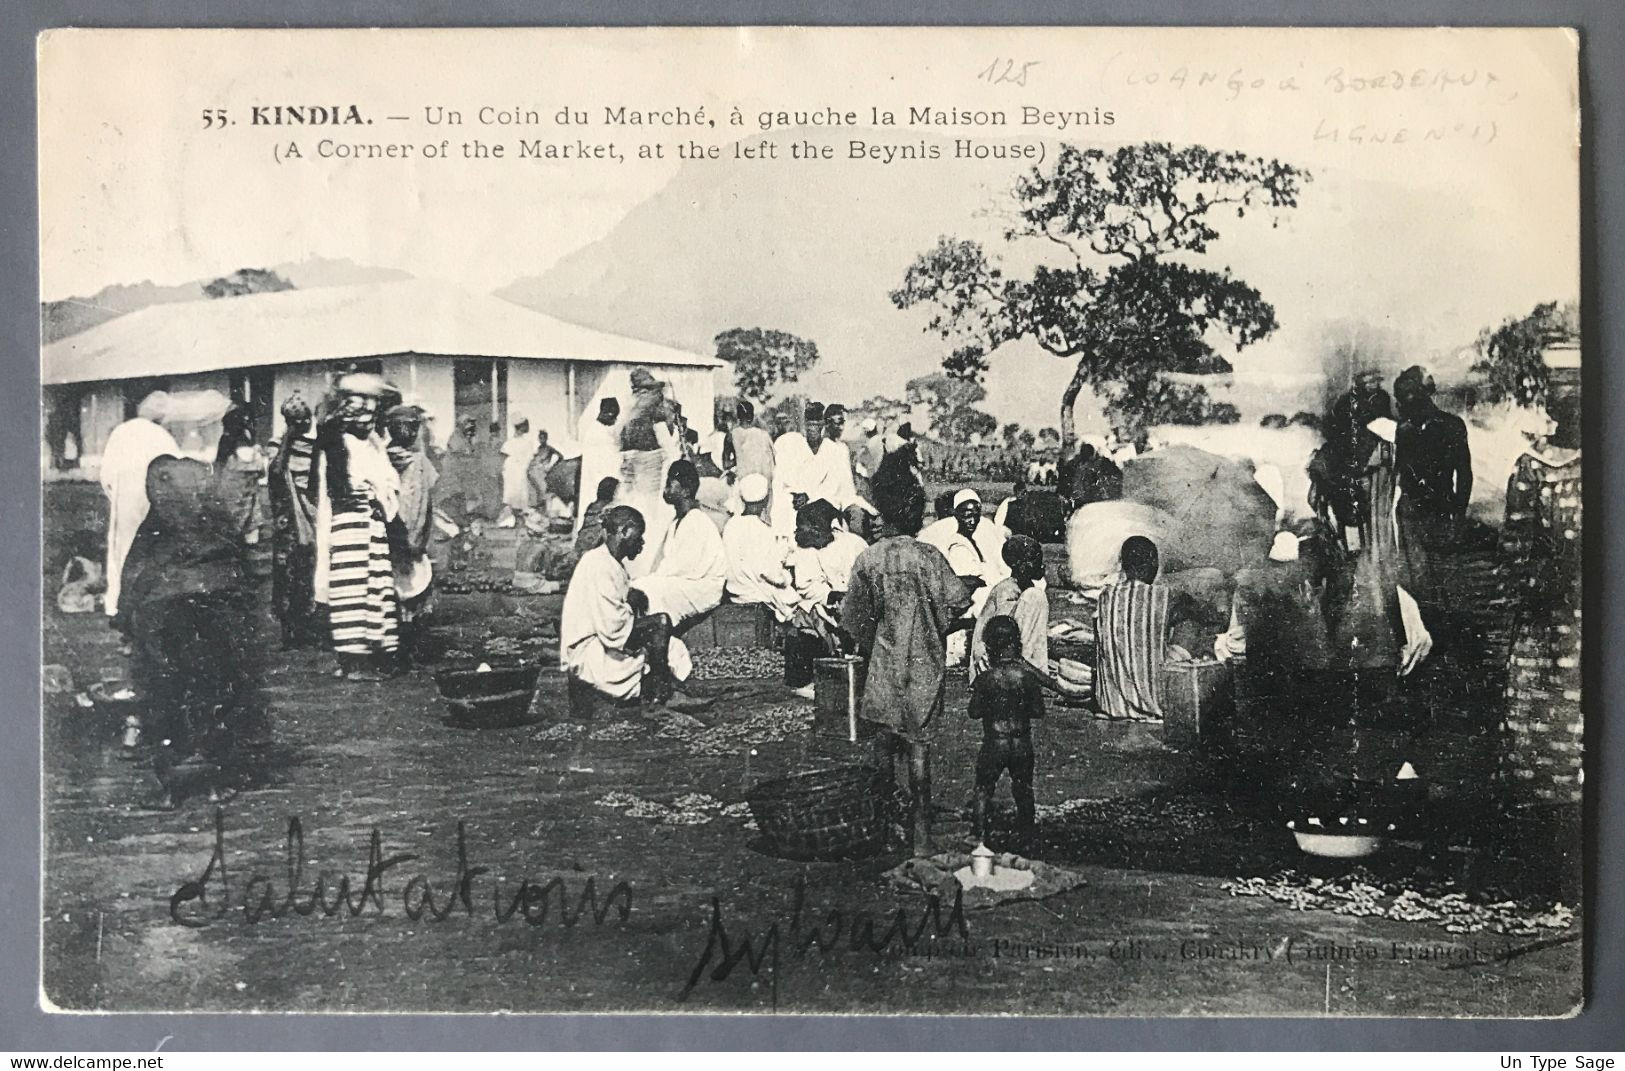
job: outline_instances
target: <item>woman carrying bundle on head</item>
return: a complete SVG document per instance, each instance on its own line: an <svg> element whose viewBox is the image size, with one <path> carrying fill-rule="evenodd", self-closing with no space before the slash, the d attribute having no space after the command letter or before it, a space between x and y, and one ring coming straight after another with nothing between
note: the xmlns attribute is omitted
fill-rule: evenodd
<svg viewBox="0 0 1625 1071"><path fill-rule="evenodd" d="M400 609L387 525L398 516L400 483L378 430L378 405L388 386L376 375L358 373L342 376L335 386L337 406L319 433L316 472L318 508L315 599L328 607L334 649L339 659L339 676L356 681L376 681L394 670L399 641Z"/></svg>

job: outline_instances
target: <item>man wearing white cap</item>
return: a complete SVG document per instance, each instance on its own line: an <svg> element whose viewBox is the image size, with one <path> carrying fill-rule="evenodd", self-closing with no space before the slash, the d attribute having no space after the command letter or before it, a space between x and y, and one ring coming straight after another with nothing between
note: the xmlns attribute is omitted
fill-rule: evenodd
<svg viewBox="0 0 1625 1071"><path fill-rule="evenodd" d="M751 472L739 481L738 489L744 512L728 521L722 533L723 548L727 563L726 592L733 602L769 606L779 622L788 622L795 607L797 598L786 563L788 544L766 523L765 516L770 487L766 475Z"/></svg>
<svg viewBox="0 0 1625 1071"><path fill-rule="evenodd" d="M164 391L153 391L140 402L136 416L115 427L107 440L100 469L100 481L109 503L109 514L106 555L106 589L104 607L109 619L117 615L123 566L138 529L149 509L146 487L147 468L158 457L179 455L179 448L171 432L162 426L169 397Z"/></svg>
<svg viewBox="0 0 1625 1071"><path fill-rule="evenodd" d="M952 499L953 511L951 515L934 522L921 531L919 539L939 548L957 575L982 579L987 588L1010 575L1002 559L1003 545L1009 533L1004 527L982 516L982 501L978 492L970 487L957 492Z"/></svg>
<svg viewBox="0 0 1625 1071"><path fill-rule="evenodd" d="M1003 548L1009 533L1003 526L982 517L982 499L973 488L965 488L957 492L952 499L953 513L935 522L922 531L919 538L942 552L953 572L962 578L976 583L969 615L974 618L981 610L992 587L1011 575L1008 566L1004 563ZM948 653L951 665L963 661L967 651L967 635L961 632L950 637Z"/></svg>

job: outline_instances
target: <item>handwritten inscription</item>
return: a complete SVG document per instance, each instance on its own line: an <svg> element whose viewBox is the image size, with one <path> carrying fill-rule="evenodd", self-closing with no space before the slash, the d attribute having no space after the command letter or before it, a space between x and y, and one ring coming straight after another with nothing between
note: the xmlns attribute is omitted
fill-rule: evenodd
<svg viewBox="0 0 1625 1071"><path fill-rule="evenodd" d="M1028 83L1029 77L1033 69L1039 65L1039 61L1018 61L1006 58L996 58L993 62L979 72L976 77L991 84L1007 84L1025 87Z"/></svg>
<svg viewBox="0 0 1625 1071"><path fill-rule="evenodd" d="M216 809L213 853L199 877L182 883L168 899L171 921L188 928L201 929L225 919L236 906L245 924L292 917L354 918L370 912L372 917L389 916L386 881L396 869L418 860L417 853L385 854L380 830L370 831L367 861L358 892L350 875L320 871L307 884L304 833L298 816L288 820L285 848L285 879L281 889L268 874L251 873L238 894L234 889L232 872L228 869L224 811ZM613 910L623 924L631 915L633 892L628 882L618 882L599 903L595 878L587 877L572 908L565 880L556 877L544 882L525 876L515 884L493 879L489 910L499 924L516 917L532 925L542 925L555 913L560 924L572 928L590 914L594 926L603 926ZM452 877L438 887L422 872L409 878L400 896L403 914L412 921L446 922L459 908L467 919L476 916L476 881L492 872L490 867L470 865L464 822L456 827L456 870Z"/></svg>
<svg viewBox="0 0 1625 1071"><path fill-rule="evenodd" d="M1127 66L1116 53L1102 65L1098 81L1103 90L1112 82L1134 87L1217 95L1227 101L1270 94L1375 95L1418 95L1451 96L1503 103L1516 99L1518 93L1494 70L1475 68L1417 67L1356 69L1342 66L1314 71L1302 64L1283 68L1222 67L1181 62L1145 67Z"/></svg>

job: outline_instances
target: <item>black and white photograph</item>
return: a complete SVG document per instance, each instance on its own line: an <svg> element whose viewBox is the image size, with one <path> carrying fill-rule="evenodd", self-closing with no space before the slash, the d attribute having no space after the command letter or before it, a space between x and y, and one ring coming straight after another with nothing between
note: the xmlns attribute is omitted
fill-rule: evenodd
<svg viewBox="0 0 1625 1071"><path fill-rule="evenodd" d="M1569 29L710 28L449 30L51 30L38 39L42 584L40 1005L50 1012L551 1013L1562 1018L1585 1006L1588 708L1582 677L1582 327L1579 38Z"/></svg>

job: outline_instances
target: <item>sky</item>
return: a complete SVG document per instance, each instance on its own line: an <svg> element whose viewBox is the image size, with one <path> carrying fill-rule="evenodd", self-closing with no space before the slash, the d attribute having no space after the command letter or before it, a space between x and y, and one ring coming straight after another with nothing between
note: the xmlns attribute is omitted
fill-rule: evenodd
<svg viewBox="0 0 1625 1071"><path fill-rule="evenodd" d="M729 167L736 183L759 167L764 188L804 204L824 185L840 191L834 207L753 235L751 219L735 220L726 240L780 243L784 257L833 234L896 258L939 222L932 206L953 205L943 228L997 236L996 220L963 217L1019 164L845 159L852 138L880 148L965 138L1050 151L1064 139L1107 146L1149 140L1202 144L1283 159L1316 174L1299 207L1270 229L1255 220L1231 226L1213 254L1274 300L1283 330L1245 356L1249 370L1305 371L1338 330L1383 331L1422 355L1457 349L1487 323L1578 292L1578 117L1574 37L1562 30L907 30L55 31L41 44L41 297L84 296L112 283L176 283L310 257L346 258L486 292L582 263L643 204L679 215L692 206L668 194L708 168ZM1024 418L1066 368L990 379L990 407L1001 417ZM251 108L276 105L356 107L371 125L300 127L254 125ZM891 376L863 347L861 320L827 345L834 375L884 387ZM835 160L786 160L793 135L759 128L834 114L844 125L827 133ZM820 300L884 314L870 276L853 273L869 289L845 294L840 264L803 265ZM615 142L625 160L543 161L514 159L521 138L570 145ZM675 161L679 142L723 153L764 138L780 140L778 160ZM606 110L697 112L717 125L606 126ZM694 293L750 295L758 280L726 272L726 247L694 258L717 277ZM318 159L321 139L349 145L411 145L406 159ZM910 110L1005 113L1007 126L908 124ZM898 383L935 359L924 336L895 344ZM841 213L840 202L871 190L888 199L878 211ZM625 333L669 336L682 330L628 313ZM537 125L480 124L480 111L539 114ZM475 140L507 147L505 159L463 159L462 146ZM665 159L635 159L642 142L662 142ZM462 112L463 126L429 123L441 108ZM563 110L586 113L588 126L552 121ZM872 108L894 113L898 126L875 128ZM230 126L203 126L211 110L225 109ZM1098 120L1060 129L1062 113ZM423 158L445 141L450 158ZM282 157L294 141L303 158Z"/></svg>

